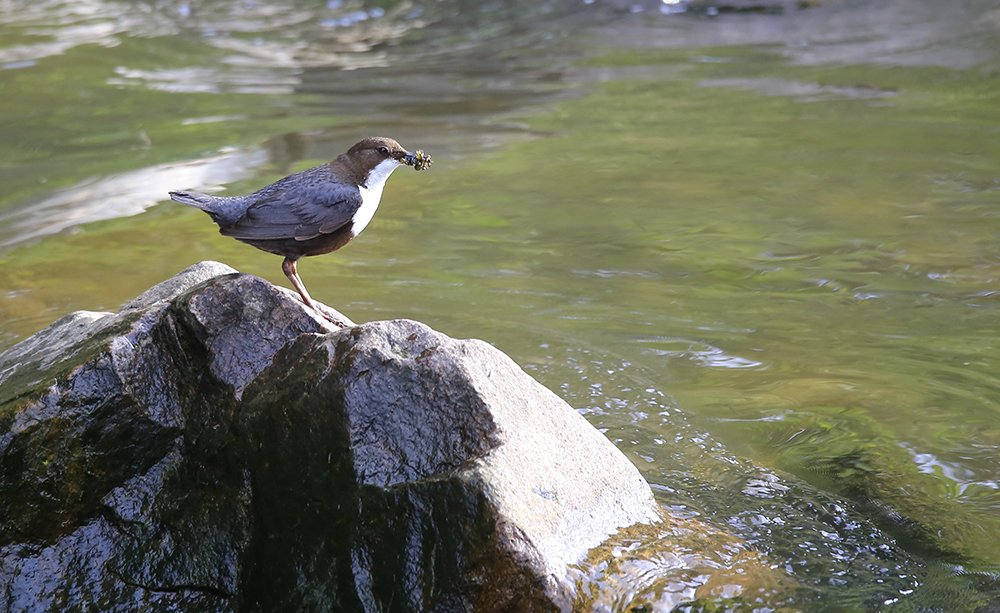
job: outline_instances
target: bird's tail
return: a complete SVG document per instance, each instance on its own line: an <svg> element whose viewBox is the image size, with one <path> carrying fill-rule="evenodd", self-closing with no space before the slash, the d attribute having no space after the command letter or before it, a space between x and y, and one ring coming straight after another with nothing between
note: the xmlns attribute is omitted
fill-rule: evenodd
<svg viewBox="0 0 1000 613"><path fill-rule="evenodd" d="M212 196L196 192L188 191L173 191L169 192L170 198L174 201L195 207L207 212L214 212L216 198Z"/></svg>

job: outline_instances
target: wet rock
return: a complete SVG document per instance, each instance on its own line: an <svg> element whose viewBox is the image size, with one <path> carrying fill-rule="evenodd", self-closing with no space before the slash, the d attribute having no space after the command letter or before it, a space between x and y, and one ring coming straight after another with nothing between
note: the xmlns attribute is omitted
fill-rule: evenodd
<svg viewBox="0 0 1000 613"><path fill-rule="evenodd" d="M660 518L649 488L625 457L578 414L486 342L454 340L413 321L375 322L340 330L301 305L291 292L215 263L203 263L148 291L117 313L78 313L64 318L0 356L0 610L41 612L74 610L131 611L570 611L574 597L570 568L618 529Z"/></svg>

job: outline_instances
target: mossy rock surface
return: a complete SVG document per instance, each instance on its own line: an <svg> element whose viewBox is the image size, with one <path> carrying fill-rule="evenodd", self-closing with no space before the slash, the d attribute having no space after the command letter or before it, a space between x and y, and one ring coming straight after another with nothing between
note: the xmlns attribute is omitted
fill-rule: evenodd
<svg viewBox="0 0 1000 613"><path fill-rule="evenodd" d="M636 467L578 413L486 342L455 340L407 319L338 328L300 304L293 293L216 263L203 263L150 290L116 313L70 315L0 356L0 579L3 611L81 611L94 604L107 611L553 611L574 609L572 566L621 528L666 521Z"/></svg>

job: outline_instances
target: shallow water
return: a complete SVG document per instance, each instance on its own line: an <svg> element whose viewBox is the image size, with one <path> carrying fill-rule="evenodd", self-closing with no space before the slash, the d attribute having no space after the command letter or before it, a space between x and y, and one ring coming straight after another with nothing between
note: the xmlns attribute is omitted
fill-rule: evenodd
<svg viewBox="0 0 1000 613"><path fill-rule="evenodd" d="M285 285L277 258L220 236L204 213L164 200L168 189L224 187L226 193L250 192L290 172L326 161L364 135L385 134L435 155L430 172L394 174L375 219L359 240L336 254L302 261L300 271L313 296L359 321L398 317L418 319L452 336L488 339L585 414L640 466L664 506L744 539L797 587L765 596L762 606L792 610L968 610L1000 606L1000 483L996 319L1000 292L1000 61L1000 14L987 3L833 2L812 8L710 15L703 6L671 16L650 5L495 3L113 3L0 3L0 349L74 310L113 310L151 285L200 260L214 259ZM627 575L596 580L614 610L626 610L672 590L669 572L648 569L639 597ZM727 592L720 608L752 607L752 601ZM655 538L632 547L655 559Z"/></svg>

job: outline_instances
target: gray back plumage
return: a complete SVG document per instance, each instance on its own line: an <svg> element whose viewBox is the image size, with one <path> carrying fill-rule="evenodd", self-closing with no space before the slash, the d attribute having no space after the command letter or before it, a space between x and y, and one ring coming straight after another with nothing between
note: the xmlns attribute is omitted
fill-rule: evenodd
<svg viewBox="0 0 1000 613"><path fill-rule="evenodd" d="M172 199L198 208L208 213L219 226L221 234L243 240L303 239L334 232L350 222L362 203L360 191L357 186L340 183L327 163L286 177L252 194L230 197L219 197L191 192L171 192Z"/></svg>
<svg viewBox="0 0 1000 613"><path fill-rule="evenodd" d="M169 194L172 200L198 208L209 214L216 223L222 228L236 223L253 201L253 194L249 195L230 197L220 197L189 191L174 191Z"/></svg>

